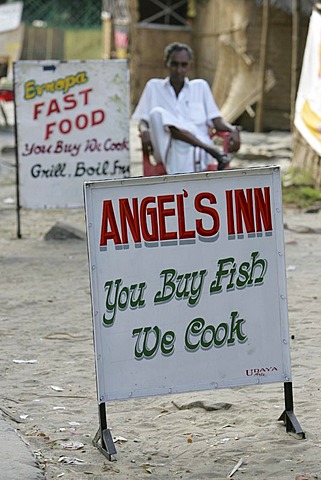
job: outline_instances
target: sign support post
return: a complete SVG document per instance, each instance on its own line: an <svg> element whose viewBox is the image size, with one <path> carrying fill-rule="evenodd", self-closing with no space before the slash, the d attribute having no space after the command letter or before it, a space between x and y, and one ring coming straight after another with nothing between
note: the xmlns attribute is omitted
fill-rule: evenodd
<svg viewBox="0 0 321 480"><path fill-rule="evenodd" d="M106 406L104 402L99 405L99 412L100 426L92 442L95 447L110 461L112 461L112 455L115 455L117 453L112 437L110 430L107 427L107 423Z"/></svg>
<svg viewBox="0 0 321 480"><path fill-rule="evenodd" d="M286 429L286 433L292 432L297 434L303 439L305 439L305 434L302 429L294 413L293 391L292 386L292 382L284 382L284 387L285 409L278 420L284 422Z"/></svg>
<svg viewBox="0 0 321 480"><path fill-rule="evenodd" d="M19 164L18 141L17 120L17 112L16 101L14 101L14 126L15 148L15 152L16 184L16 205L17 225L17 229L16 231L18 240L22 238L21 229L21 214L20 216L21 208L20 195L20 191ZM15 73L15 69L13 69L13 82L15 86L16 80Z"/></svg>

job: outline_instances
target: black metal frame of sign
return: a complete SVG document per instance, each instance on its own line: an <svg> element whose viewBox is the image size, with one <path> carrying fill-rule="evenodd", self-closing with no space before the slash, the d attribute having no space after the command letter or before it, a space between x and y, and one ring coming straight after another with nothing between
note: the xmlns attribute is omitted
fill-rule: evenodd
<svg viewBox="0 0 321 480"><path fill-rule="evenodd" d="M99 405L99 412L100 426L92 442L95 447L109 460L111 461L114 459L111 457L117 453L113 440L110 430L107 427L107 423L106 406L104 402Z"/></svg>
<svg viewBox="0 0 321 480"><path fill-rule="evenodd" d="M294 413L293 391L292 386L292 382L285 382L284 385L285 410L279 418L278 421L283 421L286 427L286 431L289 432L295 433L305 440L305 434L302 429Z"/></svg>
<svg viewBox="0 0 321 480"><path fill-rule="evenodd" d="M106 406L104 402L99 405L99 412L100 426L92 442L95 447L110 461L115 460L113 456L117 453L113 439L110 431L107 427L107 423ZM283 421L285 425L287 433L296 433L301 439L305 439L305 434L300 425L294 413L293 391L292 382L284 382L284 388L285 410L279 418L278 421Z"/></svg>

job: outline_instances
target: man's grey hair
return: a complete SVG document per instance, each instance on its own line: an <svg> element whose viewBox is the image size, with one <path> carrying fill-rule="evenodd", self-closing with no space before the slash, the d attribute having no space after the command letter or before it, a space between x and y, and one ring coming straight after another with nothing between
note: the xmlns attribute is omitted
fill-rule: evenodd
<svg viewBox="0 0 321 480"><path fill-rule="evenodd" d="M187 44L174 42L166 46L166 47L164 51L164 59L166 64L168 63L171 56L173 52L177 51L181 51L183 50L187 51L190 60L194 59L193 58L193 50Z"/></svg>

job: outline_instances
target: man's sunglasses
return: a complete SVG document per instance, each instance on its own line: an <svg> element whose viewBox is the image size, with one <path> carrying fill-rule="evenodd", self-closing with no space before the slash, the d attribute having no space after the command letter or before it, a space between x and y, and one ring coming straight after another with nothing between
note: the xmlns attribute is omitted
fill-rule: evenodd
<svg viewBox="0 0 321 480"><path fill-rule="evenodd" d="M174 61L170 61L170 67L178 68L180 66L184 68L187 68L189 64L188 62L182 62Z"/></svg>

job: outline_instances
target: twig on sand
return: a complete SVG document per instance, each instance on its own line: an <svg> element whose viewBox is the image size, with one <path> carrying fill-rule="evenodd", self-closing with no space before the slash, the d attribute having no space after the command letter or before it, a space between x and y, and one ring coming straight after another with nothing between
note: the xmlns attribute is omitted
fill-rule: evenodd
<svg viewBox="0 0 321 480"><path fill-rule="evenodd" d="M67 332L54 332L56 333L51 333L44 336L43 338L47 340L59 340L74 341L78 341L91 340L91 338L87 336L81 335L73 335Z"/></svg>
<svg viewBox="0 0 321 480"><path fill-rule="evenodd" d="M15 415L14 415L8 410L4 407L1 407L0 405L0 410L6 415L10 418L17 423L24 423L24 420L21 419Z"/></svg>
<svg viewBox="0 0 321 480"><path fill-rule="evenodd" d="M231 478L241 466L243 464L243 460L242 457L239 461L234 467L229 474L227 478Z"/></svg>

